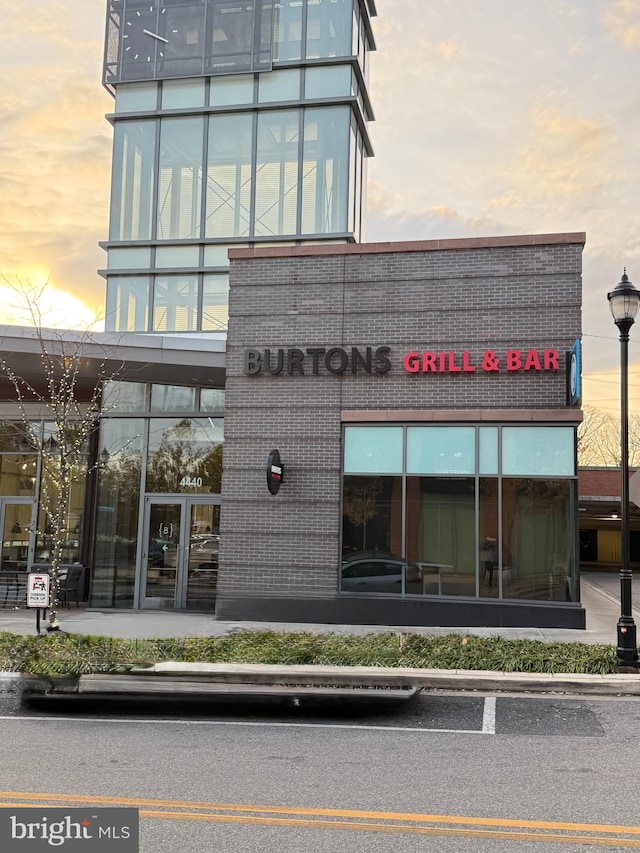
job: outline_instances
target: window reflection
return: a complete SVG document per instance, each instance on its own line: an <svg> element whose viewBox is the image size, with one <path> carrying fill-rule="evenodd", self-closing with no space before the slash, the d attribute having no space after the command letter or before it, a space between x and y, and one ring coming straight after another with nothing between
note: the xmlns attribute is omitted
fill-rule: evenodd
<svg viewBox="0 0 640 853"><path fill-rule="evenodd" d="M196 389L192 387L154 384L151 387L151 411L155 412L184 411L194 411L196 408Z"/></svg>
<svg viewBox="0 0 640 853"><path fill-rule="evenodd" d="M108 331L147 331L149 319L150 277L123 276L121 277L109 277L107 285L106 310L105 324Z"/></svg>
<svg viewBox="0 0 640 853"><path fill-rule="evenodd" d="M161 123L158 199L157 239L184 239L200 237L200 212L201 208L203 163L202 144L204 124L201 117L182 118L164 118Z"/></svg>
<svg viewBox="0 0 640 853"><path fill-rule="evenodd" d="M499 434L513 427L417 427L409 424L405 427L345 426L343 471L364 471L368 476L343 473L343 567L355 559L361 570L350 574L349 587L362 585L364 591L424 595L562 601L578 600L576 555L577 487L575 477L564 477L567 437L557 429L546 443L550 428L541 427L539 436L530 428L530 444L544 467L559 469L554 478L505 477L499 465ZM397 477L388 475L389 442L382 448L380 439L385 431L396 429L405 440L395 456L401 460ZM397 589L388 564L383 570L380 559L399 562L402 590ZM437 474L442 459L447 475ZM475 455L475 444L480 443L479 460ZM344 571L340 588L346 592ZM469 471L469 476L457 476L458 471ZM365 567L361 560L377 560ZM526 459L527 448L518 452ZM379 573L382 581L371 580Z"/></svg>
<svg viewBox="0 0 640 853"><path fill-rule="evenodd" d="M35 561L41 563L51 562L53 555L52 549L54 522L65 531L62 547L62 563L80 562L81 553L80 548L82 539L88 463L88 458L80 456L70 467L68 474L71 480L68 503L64 510L64 516L59 520L55 518L59 510L59 490L60 476L59 461L55 455L48 458L43 467L41 483L39 515L36 539Z"/></svg>
<svg viewBox="0 0 640 853"><path fill-rule="evenodd" d="M154 288L153 311L153 331L193 331L197 328L198 312L198 281L197 276L173 276L156 277Z"/></svg>
<svg viewBox="0 0 640 853"><path fill-rule="evenodd" d="M498 501L498 478L482 477L479 482L479 560L480 578L479 589L481 597L499 597L499 524Z"/></svg>
<svg viewBox="0 0 640 853"><path fill-rule="evenodd" d="M225 403L225 391L222 389L201 388L200 407L201 411L208 412L224 413Z"/></svg>
<svg viewBox="0 0 640 853"><path fill-rule="evenodd" d="M196 494L219 493L221 489L223 434L223 418L197 418L168 419L162 418L150 421L149 448L146 477L146 491L153 493L177 493Z"/></svg>
<svg viewBox="0 0 640 853"><path fill-rule="evenodd" d="M552 600L571 600L572 580L574 573L574 548L575 532L572 513L570 511L572 482L568 480L504 479L503 484L503 539L502 543L503 565L502 573L503 597Z"/></svg>
<svg viewBox="0 0 640 853"><path fill-rule="evenodd" d="M105 383L103 387L102 398L103 411L132 412L146 411L147 405L147 385L143 383L111 380Z"/></svg>
<svg viewBox="0 0 640 853"><path fill-rule="evenodd" d="M35 494L35 488L37 465L37 456L33 454L0 454L0 496L30 496Z"/></svg>
<svg viewBox="0 0 640 853"><path fill-rule="evenodd" d="M475 497L475 481L471 478L407 477L407 561L417 567L417 581L406 591L425 594L476 596Z"/></svg>
<svg viewBox="0 0 640 853"><path fill-rule="evenodd" d="M305 110L303 173L302 234L344 232L347 228L347 209L349 193L348 180L350 129L350 108L346 107L335 107L314 108Z"/></svg>
<svg viewBox="0 0 640 853"><path fill-rule="evenodd" d="M307 6L306 58L319 58L351 55L351 40L352 12L353 4L352 0L317 0Z"/></svg>
<svg viewBox="0 0 640 853"><path fill-rule="evenodd" d="M152 213L154 182L156 124L154 120L148 121L126 121L117 123L114 132L113 174L112 181L110 236L111 240L147 240L151 238Z"/></svg>
<svg viewBox="0 0 640 853"><path fill-rule="evenodd" d="M287 234L295 234L297 230L296 225L299 147L299 113L296 109L286 111L262 112L258 114L258 134L256 162L255 236L267 236Z"/></svg>
<svg viewBox="0 0 640 853"><path fill-rule="evenodd" d="M369 477L347 476L344 480L343 503L343 540L341 590L347 592L374 592L401 593L403 569L402 550L402 477Z"/></svg>

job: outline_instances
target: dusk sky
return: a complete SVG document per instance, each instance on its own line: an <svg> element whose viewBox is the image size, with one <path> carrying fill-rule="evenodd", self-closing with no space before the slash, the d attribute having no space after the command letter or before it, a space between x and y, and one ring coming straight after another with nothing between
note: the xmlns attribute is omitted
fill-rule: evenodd
<svg viewBox="0 0 640 853"><path fill-rule="evenodd" d="M640 0L377 0L378 16L373 22L379 50L372 56L371 95L377 120L370 128L376 156L369 164L367 241L377 241L585 231L583 321L585 402L617 412L619 348L606 297L626 267L631 280L640 288ZM97 241L106 239L110 172L111 128L104 118L114 103L101 85L106 0L2 0L3 49L0 69L0 272L11 280L50 281L57 325L88 324L104 307L104 281L95 273L106 261ZM630 391L633 412L640 412L640 324L632 330ZM1 290L0 322L23 322Z"/></svg>

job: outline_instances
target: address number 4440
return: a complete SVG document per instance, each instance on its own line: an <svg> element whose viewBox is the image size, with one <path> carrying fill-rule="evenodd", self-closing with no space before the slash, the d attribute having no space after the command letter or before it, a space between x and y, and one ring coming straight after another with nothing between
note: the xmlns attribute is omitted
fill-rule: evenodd
<svg viewBox="0 0 640 853"><path fill-rule="evenodd" d="M203 484L202 477L198 477L184 476L180 482L180 486L183 487L200 488Z"/></svg>

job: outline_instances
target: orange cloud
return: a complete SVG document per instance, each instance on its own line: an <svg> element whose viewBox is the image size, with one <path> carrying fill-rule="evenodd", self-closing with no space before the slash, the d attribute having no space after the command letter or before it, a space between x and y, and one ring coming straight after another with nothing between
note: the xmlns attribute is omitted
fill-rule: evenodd
<svg viewBox="0 0 640 853"><path fill-rule="evenodd" d="M567 113L544 104L538 104L532 111L530 117L530 136L527 146L517 154L511 168L518 176L520 182L531 183L530 191L537 196L552 196L557 200L559 196L574 197L592 193L613 176L613 156L615 149L615 137L606 122Z"/></svg>
<svg viewBox="0 0 640 853"><path fill-rule="evenodd" d="M97 243L107 235L111 132L103 113L112 111L113 103L101 86L101 78L105 5L99 0L90 3L67 0L2 0L3 48L3 85L0 91L0 272L11 280L51 280L52 292L71 294L67 300L57 296L58 303L71 305L68 322L86 312L86 317L104 309L104 284L95 271L104 265L104 255ZM6 300L1 297L0 323L12 314Z"/></svg>
<svg viewBox="0 0 640 853"><path fill-rule="evenodd" d="M103 263L103 257L96 243L107 235L111 132L104 118L105 107L110 108L109 98L95 81L77 78L73 73L51 66L43 76L43 69L13 68L5 75L6 81L0 96L0 271L10 278L28 276L33 269L48 270L53 284L78 296L94 312L104 304L104 284L95 271Z"/></svg>
<svg viewBox="0 0 640 853"><path fill-rule="evenodd" d="M640 47L640 0L617 0L604 16L604 24L612 39L616 41L627 49L634 49Z"/></svg>

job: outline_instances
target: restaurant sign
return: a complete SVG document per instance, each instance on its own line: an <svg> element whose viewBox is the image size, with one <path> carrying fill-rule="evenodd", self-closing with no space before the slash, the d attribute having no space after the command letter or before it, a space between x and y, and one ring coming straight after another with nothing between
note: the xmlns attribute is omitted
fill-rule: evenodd
<svg viewBox="0 0 640 853"><path fill-rule="evenodd" d="M389 346L307 348L246 349L244 355L244 373L248 375L263 373L271 375L310 375L329 374L338 375L349 373L385 374L392 370L391 350ZM402 356L402 368L408 373L438 374L517 372L557 372L560 368L560 355L558 349L524 349L508 348L504 350L486 349L476 358L468 351L411 351Z"/></svg>
<svg viewBox="0 0 640 853"><path fill-rule="evenodd" d="M526 371L559 371L559 351L555 349L545 349L541 351L530 349L525 351L517 349L508 349L501 353L495 350L490 349L484 351L478 364L473 361L468 351L412 352L406 354L403 360L404 369L411 373L474 373L478 369L488 373L505 371L509 372Z"/></svg>

